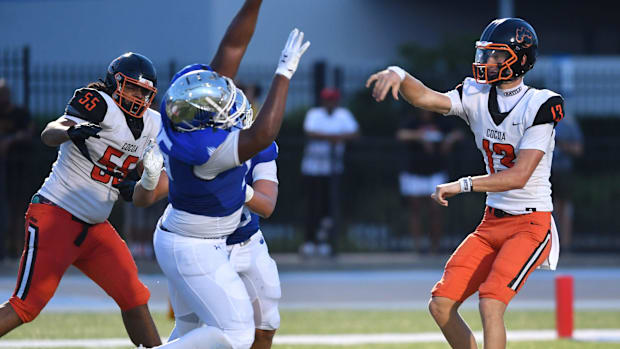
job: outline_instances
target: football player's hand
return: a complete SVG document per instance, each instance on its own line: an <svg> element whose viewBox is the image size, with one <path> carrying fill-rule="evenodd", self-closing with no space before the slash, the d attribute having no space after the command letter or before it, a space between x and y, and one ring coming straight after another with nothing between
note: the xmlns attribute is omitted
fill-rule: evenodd
<svg viewBox="0 0 620 349"><path fill-rule="evenodd" d="M75 124L70 126L67 130L67 134L71 140L85 158L92 162L86 145L85 140L91 137L100 138L98 134L102 129L101 127L95 124L89 123L84 123L82 124Z"/></svg>
<svg viewBox="0 0 620 349"><path fill-rule="evenodd" d="M436 191L431 196L437 203L443 206L447 207L448 203L447 198L457 195L461 192L461 187L458 181L449 183L441 184L436 187Z"/></svg>
<svg viewBox="0 0 620 349"><path fill-rule="evenodd" d="M133 202L133 194L136 183L136 181L140 178L138 173L136 169L130 171L128 175L120 182L111 186L118 189L121 196L125 201L129 202Z"/></svg>
<svg viewBox="0 0 620 349"><path fill-rule="evenodd" d="M102 129L100 126L92 123L85 123L81 124L77 124L73 125L68 128L67 133L70 139L76 144L80 143L84 143L85 140L91 137L100 138L98 134Z"/></svg>
<svg viewBox="0 0 620 349"><path fill-rule="evenodd" d="M152 138L145 148L142 158L142 162L144 169L140 180L140 184L144 189L152 191L156 188L163 166L163 156L156 142Z"/></svg>
<svg viewBox="0 0 620 349"><path fill-rule="evenodd" d="M373 82L375 83L372 92L372 96L378 103L384 100L388 92L391 90L393 98L398 101L398 92L402 81L398 74L390 70L386 69L370 76L366 83L366 88L369 88Z"/></svg>
<svg viewBox="0 0 620 349"><path fill-rule="evenodd" d="M304 33L295 28L291 32L283 50L275 73L286 77L290 80L296 70L301 57L310 45L309 40L302 44L304 36Z"/></svg>
<svg viewBox="0 0 620 349"><path fill-rule="evenodd" d="M151 177L155 176L159 176L163 167L163 156L161 152L157 143L151 138L143 153L142 160L145 172Z"/></svg>

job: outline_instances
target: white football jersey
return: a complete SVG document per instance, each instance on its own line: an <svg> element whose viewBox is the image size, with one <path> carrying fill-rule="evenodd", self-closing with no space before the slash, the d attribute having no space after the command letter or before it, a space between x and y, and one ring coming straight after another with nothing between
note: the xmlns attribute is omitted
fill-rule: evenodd
<svg viewBox="0 0 620 349"><path fill-rule="evenodd" d="M161 125L160 113L148 108L143 115L143 129L136 139L130 129L123 113L111 97L104 93L93 89L83 88L76 91L68 107L64 117L78 123L95 122L103 129L98 134L99 138L90 137L85 141L93 163L86 158L70 140L60 145L57 161L53 165L51 173L38 192L80 219L91 224L100 223L107 219L119 194L118 189L111 187L121 180L101 170L103 168L125 174L135 168L149 140L156 138Z"/></svg>
<svg viewBox="0 0 620 349"><path fill-rule="evenodd" d="M552 155L554 148L554 126L563 116L563 101L560 95L548 90L540 90L525 86L526 90L512 109L505 113L499 111L496 88L489 85L476 83L474 79L468 78L459 87L445 94L451 99L452 105L451 111L447 115L457 115L467 122L475 137L476 144L482 154L489 175L512 167L521 149L535 149L543 151L545 154L524 187L503 192L487 192L487 205L514 214L521 214L533 211L552 211L550 175Z"/></svg>

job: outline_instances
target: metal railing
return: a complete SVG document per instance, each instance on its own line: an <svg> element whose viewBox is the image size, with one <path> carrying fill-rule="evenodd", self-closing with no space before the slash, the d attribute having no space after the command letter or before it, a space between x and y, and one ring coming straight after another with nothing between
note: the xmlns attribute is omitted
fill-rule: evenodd
<svg viewBox="0 0 620 349"><path fill-rule="evenodd" d="M412 243L407 227L408 208L404 204L398 188L398 177L406 150L393 139L386 136L374 137L370 134L348 145L345 161L345 171L340 181L340 222L339 241L341 251L378 251L411 249ZM620 138L600 128L585 132L585 155L577 162L574 197L575 209L574 215L575 249L607 250L620 248L620 226L619 175L620 165L613 161L620 150ZM28 48L0 50L0 76L7 79L17 103L28 105L33 115L46 119L58 116L75 89L103 75L105 64L64 65L58 64L30 64ZM281 150L279 159L280 193L276 213L265 223L265 231L271 241L271 248L277 251L291 251L296 249L303 236L305 204L300 167L304 144L298 119L285 122L298 122L296 127L283 126L283 131L295 129L298 134L283 133L278 142ZM620 58L602 68L594 66L587 70L585 66L571 71L579 78L558 78L567 73L549 60L541 59L536 70L532 72L531 80L539 79L551 89L558 89L573 84L571 97L578 101L576 109L585 122L585 114L615 116L620 114L617 100L620 69ZM481 219L484 198L483 194L458 196L445 212L443 247L452 249ZM484 173L482 159L470 139L457 148L448 161L451 179L462 175ZM46 177L57 150L45 147L37 140L32 154L22 160L30 170L28 178L23 178L35 192ZM293 111L313 104L315 95L312 71L297 73L289 93L289 106ZM239 75L241 81L261 84L265 93L273 74L272 67L248 66L242 68ZM364 69L344 71L342 85L345 96L352 93L366 76ZM171 62L162 70L170 75L181 66ZM116 210L111 219L121 228L122 214ZM598 80L600 84L594 85L587 77ZM166 86L162 81L159 91L165 91Z"/></svg>

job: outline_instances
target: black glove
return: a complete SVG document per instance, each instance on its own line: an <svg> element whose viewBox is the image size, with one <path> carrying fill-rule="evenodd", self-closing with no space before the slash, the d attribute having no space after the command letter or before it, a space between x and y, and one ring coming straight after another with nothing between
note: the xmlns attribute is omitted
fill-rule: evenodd
<svg viewBox="0 0 620 349"><path fill-rule="evenodd" d="M100 138L97 134L103 129L98 125L90 123L84 124L77 124L70 126L67 132L68 135L71 140L85 157L92 162L87 148L85 142L85 140L91 137Z"/></svg>
<svg viewBox="0 0 620 349"><path fill-rule="evenodd" d="M117 184L111 186L118 189L122 198L128 202L133 202L133 195L135 186L140 177L136 169L134 169L120 182Z"/></svg>

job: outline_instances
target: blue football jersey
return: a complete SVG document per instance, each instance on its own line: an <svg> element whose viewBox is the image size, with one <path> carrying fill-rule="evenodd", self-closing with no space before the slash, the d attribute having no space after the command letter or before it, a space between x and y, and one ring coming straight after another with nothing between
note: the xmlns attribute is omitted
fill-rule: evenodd
<svg viewBox="0 0 620 349"><path fill-rule="evenodd" d="M164 157L169 179L169 190L168 199L173 208L194 214L212 217L223 217L232 214L242 206L245 200L245 176L248 169L247 165L243 164L220 173L214 178L209 180L201 179L194 174L194 167L205 164L217 147L223 143L231 131L219 129L210 128L189 132L178 132L174 130L165 110L165 101L163 101L160 108L162 121L162 127L158 136L158 143ZM185 73L196 70L212 70L207 65L194 64L184 68L176 74L172 81Z"/></svg>
<svg viewBox="0 0 620 349"><path fill-rule="evenodd" d="M242 242L248 239L260 229L259 222L259 216L245 208L244 208L241 219L240 227L236 229L234 233L228 236L227 240L227 244L230 245ZM253 176L253 171L256 165L261 163L269 162L278 158L278 146L274 141L270 146L253 157L250 161L249 169L245 178L247 184L252 184L254 181Z"/></svg>

